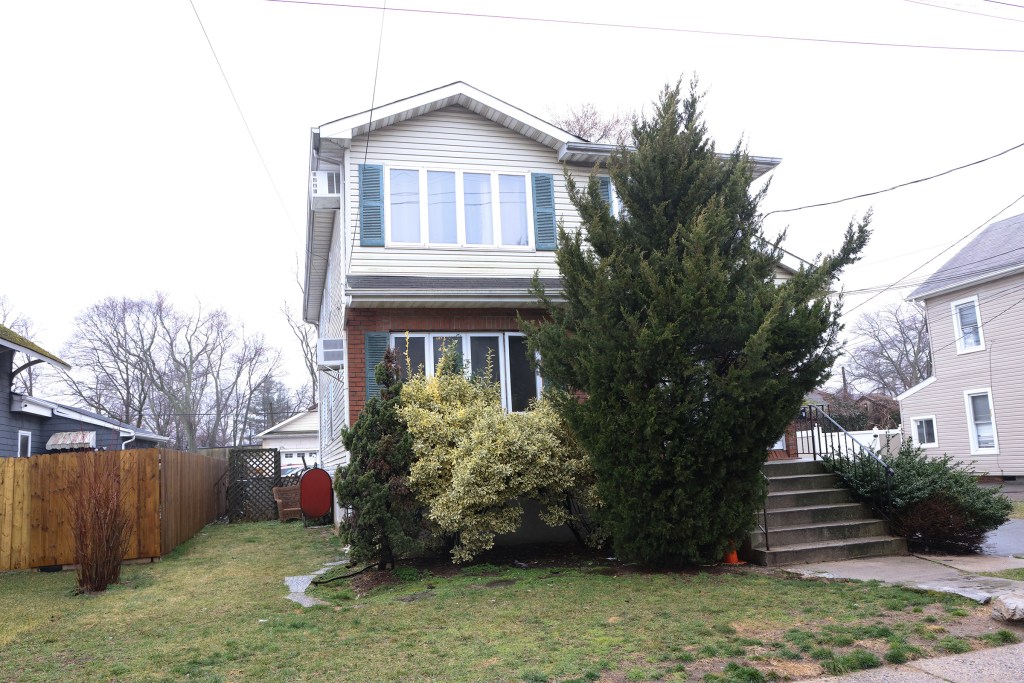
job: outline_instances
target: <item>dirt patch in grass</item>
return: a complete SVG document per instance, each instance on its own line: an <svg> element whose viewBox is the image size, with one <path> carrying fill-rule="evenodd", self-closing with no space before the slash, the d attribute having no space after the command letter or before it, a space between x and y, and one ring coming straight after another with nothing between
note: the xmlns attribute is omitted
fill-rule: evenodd
<svg viewBox="0 0 1024 683"><path fill-rule="evenodd" d="M1016 519L1024 519L1024 501L1013 501L1013 508L1010 517Z"/></svg>

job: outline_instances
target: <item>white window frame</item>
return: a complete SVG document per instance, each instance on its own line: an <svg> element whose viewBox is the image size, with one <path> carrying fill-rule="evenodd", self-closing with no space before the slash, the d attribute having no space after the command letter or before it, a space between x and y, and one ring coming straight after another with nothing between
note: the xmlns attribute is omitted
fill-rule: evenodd
<svg viewBox="0 0 1024 683"><path fill-rule="evenodd" d="M464 369L467 378L471 373L470 339L474 337L497 337L499 345L499 378L502 408L508 412L511 404L511 384L509 380L509 337L523 337L527 335L516 332L490 331L476 331L474 332L418 332L414 333L394 332L390 333L389 344L390 348L396 348L396 341L400 339L424 339L424 360L426 376L430 377L434 376L438 358L434 358L433 347L435 338L460 337L462 342ZM542 396L543 382L539 372L535 370L535 378L536 396ZM404 358L399 358L400 364L405 362Z"/></svg>
<svg viewBox="0 0 1024 683"><path fill-rule="evenodd" d="M535 244L532 187L530 172L525 170L461 167L451 168L395 163L384 165L384 193L385 247L447 249L459 249L535 251ZM420 239L415 242L400 242L392 240L392 223L390 178L392 170L417 171L419 184L419 223ZM430 243L429 238L429 221L428 172L446 172L455 174L456 234L456 243ZM468 174L489 174L491 188L492 244L468 244L466 240L464 189L464 175ZM500 175L523 177L525 188L527 245L501 245Z"/></svg>
<svg viewBox="0 0 1024 683"><path fill-rule="evenodd" d="M994 409L994 405L990 386L985 388L969 389L964 391L965 410L971 455L995 455L999 453L997 422ZM970 397L979 395L987 395L992 424L993 444L992 448L979 448L978 443L978 437Z"/></svg>
<svg viewBox="0 0 1024 683"><path fill-rule="evenodd" d="M978 295L951 302L951 312L953 320L957 354L959 355L977 352L985 350L985 340ZM967 304L972 304L974 305L978 326L979 346L975 347L967 348L964 342L964 334L961 328L960 318L957 311L958 307Z"/></svg>
<svg viewBox="0 0 1024 683"><path fill-rule="evenodd" d="M28 430L18 430L18 448L17 452L19 457L30 457L32 450L32 432ZM28 436L28 445L27 452L23 454L21 451L22 436Z"/></svg>
<svg viewBox="0 0 1024 683"><path fill-rule="evenodd" d="M925 415L911 418L911 426L912 434L917 446L922 447L933 448L938 447L938 440L937 421L935 415ZM934 438L933 442L917 442L918 438L918 423L931 421Z"/></svg>

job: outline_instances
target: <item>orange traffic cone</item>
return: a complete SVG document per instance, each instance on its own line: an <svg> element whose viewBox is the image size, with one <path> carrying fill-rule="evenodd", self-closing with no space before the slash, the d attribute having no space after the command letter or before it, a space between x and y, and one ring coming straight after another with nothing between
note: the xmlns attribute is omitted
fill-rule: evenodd
<svg viewBox="0 0 1024 683"><path fill-rule="evenodd" d="M723 558L723 564L733 565L746 564L739 560L737 551L732 541L730 541L730 545Z"/></svg>

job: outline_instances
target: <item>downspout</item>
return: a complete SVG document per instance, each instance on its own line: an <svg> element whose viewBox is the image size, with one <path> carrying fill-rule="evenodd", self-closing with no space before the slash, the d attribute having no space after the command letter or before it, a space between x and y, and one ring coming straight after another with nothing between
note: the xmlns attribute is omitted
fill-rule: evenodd
<svg viewBox="0 0 1024 683"><path fill-rule="evenodd" d="M121 450L126 450L126 446L133 441L136 440L137 436L136 432L132 430L126 430L131 432L131 438L130 438L122 443Z"/></svg>

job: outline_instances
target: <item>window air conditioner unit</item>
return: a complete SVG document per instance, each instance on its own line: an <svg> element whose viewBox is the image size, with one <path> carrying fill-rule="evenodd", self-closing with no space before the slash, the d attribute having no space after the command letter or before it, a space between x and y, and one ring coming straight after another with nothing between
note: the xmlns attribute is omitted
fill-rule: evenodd
<svg viewBox="0 0 1024 683"><path fill-rule="evenodd" d="M332 339L328 338L318 339L317 348L317 363L319 369L339 369L345 365L346 356L345 345L345 340L341 338Z"/></svg>
<svg viewBox="0 0 1024 683"><path fill-rule="evenodd" d="M341 188L341 176L340 172L323 171L315 171L311 173L311 195L314 197L336 197L340 196Z"/></svg>

